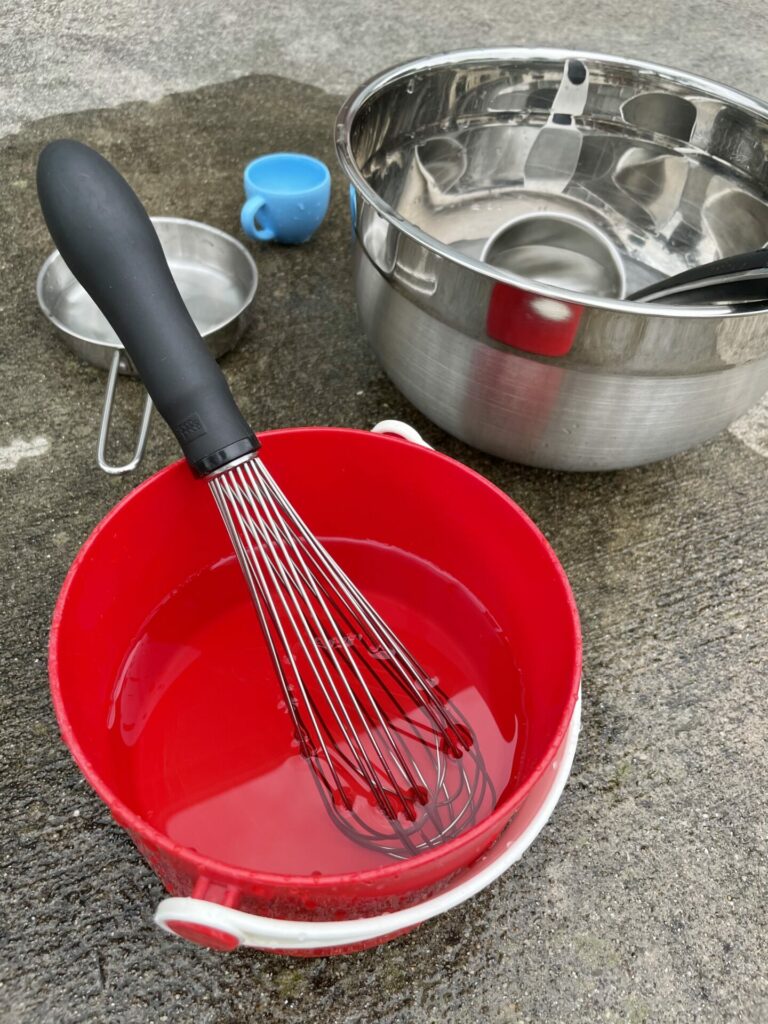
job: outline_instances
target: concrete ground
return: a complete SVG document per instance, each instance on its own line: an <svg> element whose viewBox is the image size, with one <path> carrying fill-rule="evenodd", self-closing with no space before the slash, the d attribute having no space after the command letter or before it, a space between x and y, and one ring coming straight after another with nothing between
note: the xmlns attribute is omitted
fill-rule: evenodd
<svg viewBox="0 0 768 1024"><path fill-rule="evenodd" d="M33 181L36 153L51 136L72 135L98 146L124 170L153 213L195 217L236 233L240 167L259 149L306 149L333 163L330 129L341 91L392 60L445 46L502 41L575 43L676 63L768 96L768 66L759 39L761 3L579 3L420 5L417 25L410 6L244 4L79 4L30 3L3 10L4 129L0 147L1 390L0 493L5 521L0 557L4 607L0 621L0 859L4 892L0 900L0 1021L243 1024L250 1021L396 1024L615 1021L639 1023L768 1021L767 872L768 713L764 698L768 628L767 415L764 406L712 443L663 463L622 473L576 476L515 467L471 450L425 422L395 391L363 345L350 284L345 189L336 169L330 220L310 245L299 249L254 248L261 276L253 324L223 366L248 417L259 426L329 423L365 427L386 416L409 419L434 445L480 470L517 499L548 535L572 580L585 631L584 724L573 776L550 825L517 868L472 902L379 950L340 959L297 961L252 953L215 955L159 934L150 920L163 888L80 776L58 737L47 690L46 637L56 592L78 547L101 516L139 480L177 456L171 434L156 420L145 461L134 478L107 478L95 466L95 442L105 374L75 361L38 313L32 283L50 244L37 210ZM120 392L126 419L139 410L140 386L127 383ZM123 426L114 443L129 443Z"/></svg>
<svg viewBox="0 0 768 1024"><path fill-rule="evenodd" d="M348 91L368 76L407 57L472 46L525 45L576 46L677 65L760 95L768 94L763 0L654 0L646 4L623 0L467 0L463 3L429 0L414 4L406 0L334 0L325 4L311 0L223 0L186 0L183 4L160 0L112 0L108 5L96 0L31 0L21 3L0 4L0 77L3 99L0 109L0 132L35 118L58 112L116 105L127 100L148 99L254 73L278 74L331 91Z"/></svg>

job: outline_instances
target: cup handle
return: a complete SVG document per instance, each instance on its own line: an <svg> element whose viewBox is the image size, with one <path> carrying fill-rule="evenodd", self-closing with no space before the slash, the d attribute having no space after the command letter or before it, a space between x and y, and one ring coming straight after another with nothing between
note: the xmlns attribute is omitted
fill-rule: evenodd
<svg viewBox="0 0 768 1024"><path fill-rule="evenodd" d="M257 228L255 218L257 213L265 204L265 200L259 196L253 196L246 200L241 210L240 220L242 229L248 235L253 238L264 241L272 241L275 237L275 232L266 227L262 228Z"/></svg>

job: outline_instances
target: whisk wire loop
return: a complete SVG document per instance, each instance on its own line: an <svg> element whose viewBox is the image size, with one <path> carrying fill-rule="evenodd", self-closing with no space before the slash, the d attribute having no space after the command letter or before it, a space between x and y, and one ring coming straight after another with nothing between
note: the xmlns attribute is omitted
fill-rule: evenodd
<svg viewBox="0 0 768 1024"><path fill-rule="evenodd" d="M322 797L337 826L356 841L397 858L411 856L459 834L495 805L495 794L469 725L334 559L305 524L259 458L249 458L210 478L209 484L243 570L302 754L310 765Z"/></svg>

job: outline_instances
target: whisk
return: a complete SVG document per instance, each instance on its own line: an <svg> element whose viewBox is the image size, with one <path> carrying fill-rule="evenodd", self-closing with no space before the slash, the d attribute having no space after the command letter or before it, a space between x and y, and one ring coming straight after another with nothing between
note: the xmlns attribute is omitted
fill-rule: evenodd
<svg viewBox="0 0 768 1024"><path fill-rule="evenodd" d="M495 793L471 726L304 523L259 456L260 443L238 409L221 372L201 338L176 288L155 231L140 201L117 171L95 151L73 140L58 140L45 147L38 162L38 191L45 220L65 262L108 319L126 349L159 411L169 424L194 472L208 480L248 585L300 750L312 773L328 811L337 827L357 842L395 858L406 858L456 837L495 806Z"/></svg>

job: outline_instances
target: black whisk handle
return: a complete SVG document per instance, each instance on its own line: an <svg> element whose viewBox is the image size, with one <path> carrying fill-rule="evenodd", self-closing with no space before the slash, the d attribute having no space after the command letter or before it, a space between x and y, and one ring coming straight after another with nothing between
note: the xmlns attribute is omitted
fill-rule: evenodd
<svg viewBox="0 0 768 1024"><path fill-rule="evenodd" d="M154 228L138 197L114 167L94 150L75 140L63 139L49 143L40 154L37 170L38 195L44 217L54 242L72 273L93 299L119 337L156 406L173 431L185 455L196 472L205 475L260 447L253 431L240 412L221 371L201 337L179 293Z"/></svg>

